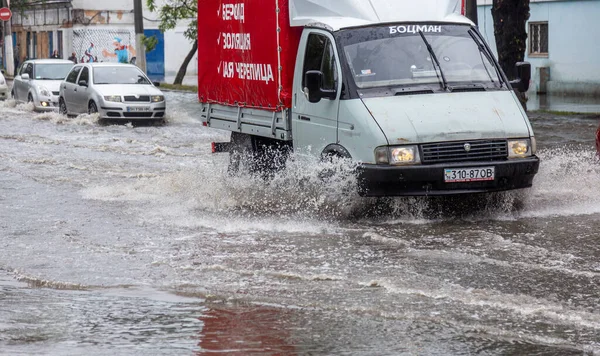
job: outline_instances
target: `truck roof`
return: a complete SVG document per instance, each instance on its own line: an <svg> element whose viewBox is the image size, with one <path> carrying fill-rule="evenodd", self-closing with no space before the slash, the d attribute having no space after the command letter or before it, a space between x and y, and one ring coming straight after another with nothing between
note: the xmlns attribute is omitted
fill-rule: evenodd
<svg viewBox="0 0 600 356"><path fill-rule="evenodd" d="M292 27L309 25L319 23L327 26L334 31L346 28L388 23L425 22L440 22L473 24L469 19L461 15L462 11L462 0L328 0L289 0L290 12L290 23Z"/></svg>

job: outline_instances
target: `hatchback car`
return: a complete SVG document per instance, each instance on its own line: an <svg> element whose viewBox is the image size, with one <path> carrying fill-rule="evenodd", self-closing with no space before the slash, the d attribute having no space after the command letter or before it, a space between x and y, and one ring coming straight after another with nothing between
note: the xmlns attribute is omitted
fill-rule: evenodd
<svg viewBox="0 0 600 356"><path fill-rule="evenodd" d="M131 64L109 63L85 63L74 66L61 85L59 103L61 113L71 115L86 113L99 113L100 119L119 120L148 120L163 121L166 108L165 98L162 92L148 78L139 68Z"/></svg>
<svg viewBox="0 0 600 356"><path fill-rule="evenodd" d="M1 72L0 70L0 100L4 100L7 98L8 94L8 88L6 80L4 76L3 77L4 71L3 69Z"/></svg>
<svg viewBox="0 0 600 356"><path fill-rule="evenodd" d="M15 100L22 102L33 102L36 111L49 111L58 110L58 98L60 85L73 66L73 62L68 60L54 59L37 59L35 60L27 60L20 66L17 72L18 74L14 79L11 94Z"/></svg>

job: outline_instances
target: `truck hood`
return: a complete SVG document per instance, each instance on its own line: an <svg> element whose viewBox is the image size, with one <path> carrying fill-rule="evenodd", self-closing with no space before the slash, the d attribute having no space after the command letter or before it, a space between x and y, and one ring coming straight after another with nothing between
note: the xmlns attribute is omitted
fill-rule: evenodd
<svg viewBox="0 0 600 356"><path fill-rule="evenodd" d="M531 135L528 124L520 107L510 91L492 91L488 92L475 92L430 94L369 98L363 99L364 103L385 134L390 145L467 140L528 137Z"/></svg>

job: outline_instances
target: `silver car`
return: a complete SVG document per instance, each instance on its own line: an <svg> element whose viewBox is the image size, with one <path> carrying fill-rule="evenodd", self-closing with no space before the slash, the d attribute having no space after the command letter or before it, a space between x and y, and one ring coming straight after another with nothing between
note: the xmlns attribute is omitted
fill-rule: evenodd
<svg viewBox="0 0 600 356"><path fill-rule="evenodd" d="M4 76L3 77L4 71L3 69L0 73L0 100L4 100L7 98L8 94L8 89L6 80Z"/></svg>
<svg viewBox="0 0 600 356"><path fill-rule="evenodd" d="M60 86L60 93L59 104L61 113L71 115L86 113L99 113L100 119L107 119L148 120L163 121L166 108L165 98L163 94L138 67L130 64L110 63L87 63L75 65Z"/></svg>
<svg viewBox="0 0 600 356"><path fill-rule="evenodd" d="M18 69L18 74L14 79L11 94L15 100L22 102L33 102L36 111L49 111L58 110L58 100L60 84L64 79L74 65L72 61L57 59L39 59L35 60L26 60Z"/></svg>

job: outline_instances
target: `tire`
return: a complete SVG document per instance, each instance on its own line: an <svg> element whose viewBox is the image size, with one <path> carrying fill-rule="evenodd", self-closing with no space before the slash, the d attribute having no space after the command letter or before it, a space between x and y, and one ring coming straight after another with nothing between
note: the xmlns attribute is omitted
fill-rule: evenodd
<svg viewBox="0 0 600 356"><path fill-rule="evenodd" d="M98 113L98 109L95 103L96 102L91 101L88 105L88 114L93 114Z"/></svg>
<svg viewBox="0 0 600 356"><path fill-rule="evenodd" d="M12 99L16 99L14 92L14 89L12 89L10 95Z"/></svg>
<svg viewBox="0 0 600 356"><path fill-rule="evenodd" d="M59 113L66 116L67 114L68 116L68 110L66 106L66 104L63 98L61 97L59 100Z"/></svg>
<svg viewBox="0 0 600 356"><path fill-rule="evenodd" d="M29 103L33 103L33 98L31 94L30 95L29 93L27 102Z"/></svg>

